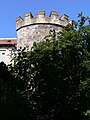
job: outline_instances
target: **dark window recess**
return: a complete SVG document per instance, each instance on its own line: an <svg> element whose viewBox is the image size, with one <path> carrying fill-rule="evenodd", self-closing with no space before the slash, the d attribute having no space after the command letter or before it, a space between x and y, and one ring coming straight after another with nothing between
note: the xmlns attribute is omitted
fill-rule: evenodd
<svg viewBox="0 0 90 120"><path fill-rule="evenodd" d="M5 53L2 53L2 55L5 55Z"/></svg>

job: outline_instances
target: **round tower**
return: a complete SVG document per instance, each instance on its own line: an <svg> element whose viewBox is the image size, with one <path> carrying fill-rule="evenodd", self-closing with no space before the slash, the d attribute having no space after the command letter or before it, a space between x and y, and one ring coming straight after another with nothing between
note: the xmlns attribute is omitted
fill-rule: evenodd
<svg viewBox="0 0 90 120"><path fill-rule="evenodd" d="M24 16L24 18L23 20L20 16L16 18L16 23L17 39L17 49L21 48L19 47L25 48L23 47L27 47L31 48L34 42L38 42L44 39L45 36L49 35L49 31L53 29L57 30L55 31L60 31L62 30L62 26L66 26L69 22L68 17L66 14L62 15L59 19L59 13L55 11L53 11L51 12L49 17L46 17L45 15L45 11L38 11L37 14L36 18L35 16L34 18L31 12L30 13L26 13Z"/></svg>

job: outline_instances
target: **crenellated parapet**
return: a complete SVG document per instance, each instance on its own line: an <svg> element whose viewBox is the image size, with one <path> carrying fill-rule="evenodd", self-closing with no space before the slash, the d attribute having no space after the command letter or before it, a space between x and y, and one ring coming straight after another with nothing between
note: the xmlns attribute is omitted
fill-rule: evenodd
<svg viewBox="0 0 90 120"><path fill-rule="evenodd" d="M65 25L69 24L69 17L65 14L64 14L60 17L59 18L59 13L55 11L52 11L49 16L50 17L46 17L45 15L45 11L38 11L36 17L33 17L32 13L30 12L31 13L27 13L25 14L23 19L19 16L20 17L16 18L16 23L17 39L17 46L18 50L20 48L28 47L30 49L33 45L34 42L38 42L43 41L46 36L49 36L50 30L54 30L58 32L63 30L63 26L67 26Z"/></svg>
<svg viewBox="0 0 90 120"><path fill-rule="evenodd" d="M69 23L69 19L68 15L65 14L63 15L59 18L59 13L55 11L53 11L51 12L49 17L46 17L45 15L45 11L38 11L37 14L36 18L35 16L34 18L31 12L30 13L26 13L24 16L24 18L23 20L20 16L16 18L16 30L17 30L23 27L30 25L43 23L46 24L44 23L49 24L54 24L58 25L65 26Z"/></svg>

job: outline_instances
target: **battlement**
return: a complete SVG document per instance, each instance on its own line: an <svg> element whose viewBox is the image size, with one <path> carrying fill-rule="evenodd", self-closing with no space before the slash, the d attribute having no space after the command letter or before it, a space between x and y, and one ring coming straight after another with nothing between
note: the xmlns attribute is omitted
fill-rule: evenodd
<svg viewBox="0 0 90 120"><path fill-rule="evenodd" d="M69 23L69 16L65 14L63 15L59 18L59 13L55 11L53 11L51 12L49 17L46 17L45 15L45 11L38 11L37 14L36 18L35 16L34 18L31 12L30 13L26 13L24 16L24 18L23 20L20 16L16 18L16 30L17 30L23 27L30 25L43 23L46 24L44 23L50 24L54 24L58 25L65 26Z"/></svg>

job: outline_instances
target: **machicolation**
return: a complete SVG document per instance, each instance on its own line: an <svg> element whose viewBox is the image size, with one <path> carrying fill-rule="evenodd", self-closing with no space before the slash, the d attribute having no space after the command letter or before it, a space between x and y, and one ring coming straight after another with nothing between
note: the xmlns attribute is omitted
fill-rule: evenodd
<svg viewBox="0 0 90 120"><path fill-rule="evenodd" d="M24 18L23 20L20 16L16 18L16 23L17 39L17 48L23 47L27 47L31 48L31 46L32 46L34 42L36 42L40 41L44 39L44 37L48 35L50 30L53 29L57 30L55 31L60 31L62 30L62 26L67 26L65 25L69 24L69 18L66 14L62 15L59 19L59 13L55 11L53 11L51 12L49 17L46 17L45 15L45 11L38 11L37 14L36 18L35 16L34 18L31 12L30 13L26 13L24 16Z"/></svg>

